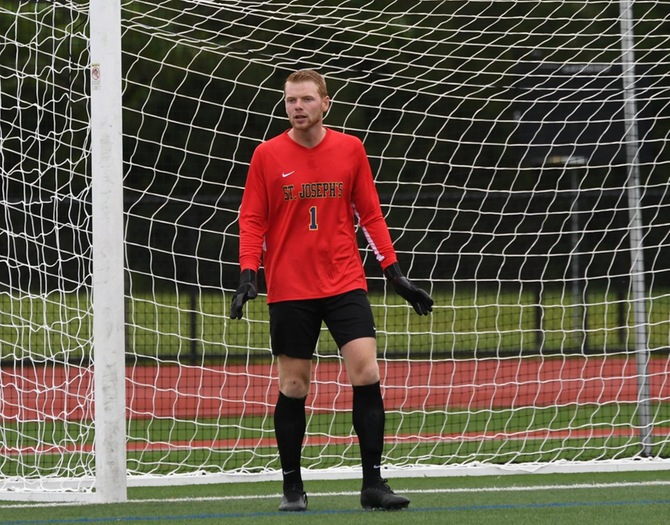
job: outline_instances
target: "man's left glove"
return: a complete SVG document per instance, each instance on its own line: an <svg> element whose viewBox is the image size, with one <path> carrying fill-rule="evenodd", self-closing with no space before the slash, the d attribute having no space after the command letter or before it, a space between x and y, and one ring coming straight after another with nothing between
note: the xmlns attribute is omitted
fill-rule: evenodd
<svg viewBox="0 0 670 525"><path fill-rule="evenodd" d="M432 310L433 300L428 293L421 289L416 287L412 282L403 275L398 263L394 263L383 270L384 274L388 281L393 285L395 292L409 302L413 307L417 314L422 315L428 315Z"/></svg>
<svg viewBox="0 0 670 525"><path fill-rule="evenodd" d="M239 284L232 301L230 313L230 319L242 319L242 307L248 300L257 298L258 293L258 289L257 285L256 272L252 270L246 269L241 272Z"/></svg>

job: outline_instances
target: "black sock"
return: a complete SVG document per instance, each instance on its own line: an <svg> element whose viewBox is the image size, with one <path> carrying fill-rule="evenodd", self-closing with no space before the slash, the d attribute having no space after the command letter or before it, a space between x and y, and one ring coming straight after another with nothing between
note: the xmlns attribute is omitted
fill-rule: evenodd
<svg viewBox="0 0 670 525"><path fill-rule="evenodd" d="M302 447L306 428L305 403L305 398L289 398L280 392L276 406L274 416L275 433L282 469L284 487L296 485L302 490L302 480L300 468Z"/></svg>
<svg viewBox="0 0 670 525"><path fill-rule="evenodd" d="M385 415L379 382L369 385L353 387L353 426L359 440L363 475L363 486L366 487L381 479L381 458L383 450Z"/></svg>

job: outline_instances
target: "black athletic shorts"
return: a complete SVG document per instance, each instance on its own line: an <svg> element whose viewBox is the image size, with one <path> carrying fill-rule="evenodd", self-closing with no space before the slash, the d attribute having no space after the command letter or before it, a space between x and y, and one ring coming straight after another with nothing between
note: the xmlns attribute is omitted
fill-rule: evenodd
<svg viewBox="0 0 670 525"><path fill-rule="evenodd" d="M273 355L283 355L305 359L312 359L320 333L322 322L325 323L334 340L340 349L347 343L361 337L376 337L376 331L371 306L364 290L359 289L327 298L278 302L269 304L271 345Z"/></svg>

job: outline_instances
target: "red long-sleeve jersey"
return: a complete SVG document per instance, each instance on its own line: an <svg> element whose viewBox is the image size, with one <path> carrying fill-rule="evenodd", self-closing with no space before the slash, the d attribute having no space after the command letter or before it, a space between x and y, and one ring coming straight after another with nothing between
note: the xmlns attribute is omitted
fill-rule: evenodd
<svg viewBox="0 0 670 525"><path fill-rule="evenodd" d="M306 148L293 141L286 132L257 146L252 158L240 210L240 268L257 271L262 262L265 269L268 303L283 301L328 297L356 289L368 290L356 235L356 222L361 226L369 245L383 269L398 260L382 213L369 162L363 144L358 138L326 128L325 138L315 148Z"/></svg>

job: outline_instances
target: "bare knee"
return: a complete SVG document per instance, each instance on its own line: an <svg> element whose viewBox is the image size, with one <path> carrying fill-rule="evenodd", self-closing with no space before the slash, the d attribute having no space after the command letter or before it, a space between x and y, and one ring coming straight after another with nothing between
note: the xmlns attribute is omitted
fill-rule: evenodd
<svg viewBox="0 0 670 525"><path fill-rule="evenodd" d="M361 338L350 342L343 346L341 350L345 363L351 384L354 386L362 386L377 383L380 379L380 374L376 354L376 344L374 338Z"/></svg>
<svg viewBox="0 0 670 525"><path fill-rule="evenodd" d="M310 386L308 381L304 381L302 378L290 377L280 378L279 387L280 391L286 396L290 398L304 398L308 396Z"/></svg>
<svg viewBox="0 0 670 525"><path fill-rule="evenodd" d="M361 386L373 384L379 381L380 379L379 367L376 361L372 361L354 370L349 370L350 381L353 386Z"/></svg>
<svg viewBox="0 0 670 525"><path fill-rule="evenodd" d="M278 361L279 383L279 390L286 396L292 398L306 398L309 392L311 379L311 361L302 359L291 358L286 356L279 356Z"/></svg>

